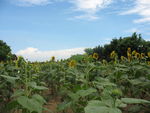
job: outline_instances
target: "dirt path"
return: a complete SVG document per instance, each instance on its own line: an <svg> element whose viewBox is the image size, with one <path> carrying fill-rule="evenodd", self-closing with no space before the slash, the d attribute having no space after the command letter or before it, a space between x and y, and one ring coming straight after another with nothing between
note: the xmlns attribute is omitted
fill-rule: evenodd
<svg viewBox="0 0 150 113"><path fill-rule="evenodd" d="M51 111L53 112L51 113L62 113L64 112L57 112L57 108L58 104L62 103L61 102L61 98L59 97L55 97L54 99L50 100L46 106L45 107ZM73 113L71 109L70 111L69 108L65 113ZM46 111L44 112L42 113L49 113L51 112Z"/></svg>

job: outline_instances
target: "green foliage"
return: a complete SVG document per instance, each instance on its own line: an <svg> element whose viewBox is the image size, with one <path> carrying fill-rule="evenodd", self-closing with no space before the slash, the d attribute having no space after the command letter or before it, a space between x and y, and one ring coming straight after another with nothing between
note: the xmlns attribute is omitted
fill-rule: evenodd
<svg viewBox="0 0 150 113"><path fill-rule="evenodd" d="M86 55L76 54L78 55L74 55L69 58L71 60L76 60L78 62L82 62L86 57Z"/></svg>
<svg viewBox="0 0 150 113"><path fill-rule="evenodd" d="M5 61L9 58L6 57L9 56L11 54L11 50L9 46L4 42L1 40L0 41L0 61Z"/></svg>
<svg viewBox="0 0 150 113"><path fill-rule="evenodd" d="M140 34L139 35L135 33L133 33L133 35L129 37L123 37L125 38L120 37L119 39L114 39L109 43L111 44L106 44L103 46L98 46L92 49L89 49L89 48L85 50L86 53L90 55L92 55L94 53L98 53L100 57L100 59L105 59L109 61L111 60L110 58L110 54L112 51L116 51L114 52L118 53L118 57L120 58L121 56L125 56L126 58L127 54L127 49L130 48L132 49L132 51L136 50L137 52L142 53L146 53L150 51L150 41L146 41L143 39L142 38Z"/></svg>
<svg viewBox="0 0 150 113"><path fill-rule="evenodd" d="M94 52L92 48L86 48L85 51L87 53L90 55L92 55Z"/></svg>

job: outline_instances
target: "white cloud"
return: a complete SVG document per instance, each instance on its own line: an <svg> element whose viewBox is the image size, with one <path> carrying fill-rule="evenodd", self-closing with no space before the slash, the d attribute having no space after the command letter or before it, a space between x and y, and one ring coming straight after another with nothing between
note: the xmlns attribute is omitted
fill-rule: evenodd
<svg viewBox="0 0 150 113"><path fill-rule="evenodd" d="M126 11L122 13L123 15L130 14L137 14L141 16L142 18L135 20L133 21L136 23L150 22L150 0L135 0L135 7L134 5L133 9Z"/></svg>
<svg viewBox="0 0 150 113"><path fill-rule="evenodd" d="M102 9L105 8L112 3L113 0L70 0L70 2L74 4L74 7L75 11L81 11L85 13L85 14L78 16L73 17L76 19L83 19L87 18L89 20L95 20L99 18L96 16L95 17L96 12L97 12Z"/></svg>
<svg viewBox="0 0 150 113"><path fill-rule="evenodd" d="M131 28L131 29L124 31L127 32L132 33L136 32L140 32L141 31L137 28Z"/></svg>
<svg viewBox="0 0 150 113"><path fill-rule="evenodd" d="M67 2L72 4L73 6L73 11L79 11L84 13L83 15L75 16L73 17L76 19L80 19L95 20L99 18L100 17L96 16L96 13L102 9L105 8L113 2L115 0L15 0L17 5L22 6L26 6L41 5L46 5L51 3L60 2Z"/></svg>
<svg viewBox="0 0 150 113"><path fill-rule="evenodd" d="M27 48L23 50L18 51L16 54L16 55L21 56L25 57L24 58L29 60L30 61L43 61L50 60L51 57L54 56L57 58L55 59L64 59L68 58L72 55L78 54L82 54L84 53L84 49L86 48L79 48L67 49L63 50L49 51L41 51L36 48L28 47L30 48Z"/></svg>
<svg viewBox="0 0 150 113"><path fill-rule="evenodd" d="M26 6L39 5L46 5L50 3L52 3L48 0L16 0L17 5L22 6Z"/></svg>
<svg viewBox="0 0 150 113"><path fill-rule="evenodd" d="M99 10L103 8L104 8L111 3L112 3L112 0L72 0L71 2L75 4L76 10L88 12L93 13L94 11L94 13Z"/></svg>
<svg viewBox="0 0 150 113"><path fill-rule="evenodd" d="M145 17L140 19L134 20L134 23L141 23L146 22L150 22L150 17Z"/></svg>

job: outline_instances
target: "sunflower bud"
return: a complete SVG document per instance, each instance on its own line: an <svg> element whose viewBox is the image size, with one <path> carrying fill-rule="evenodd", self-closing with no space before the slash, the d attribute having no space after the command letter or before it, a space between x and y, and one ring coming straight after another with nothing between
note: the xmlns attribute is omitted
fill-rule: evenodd
<svg viewBox="0 0 150 113"><path fill-rule="evenodd" d="M118 89L114 89L113 91L112 89L112 96L122 96L122 91Z"/></svg>

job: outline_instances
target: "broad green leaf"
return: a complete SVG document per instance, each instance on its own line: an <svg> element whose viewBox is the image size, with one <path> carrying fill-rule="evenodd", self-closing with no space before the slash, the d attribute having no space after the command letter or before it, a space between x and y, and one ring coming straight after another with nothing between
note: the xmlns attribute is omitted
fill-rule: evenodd
<svg viewBox="0 0 150 113"><path fill-rule="evenodd" d="M45 99L41 96L38 94L36 94L31 97L36 100L42 104L46 103Z"/></svg>
<svg viewBox="0 0 150 113"><path fill-rule="evenodd" d="M102 102L103 101L95 100L91 100L93 101L89 101L88 105L86 106L84 110L85 112L86 113L122 113L121 110L117 109L119 108L115 108L104 106L107 104Z"/></svg>
<svg viewBox="0 0 150 113"><path fill-rule="evenodd" d="M88 102L88 105L93 106L105 106L107 105L103 102L98 100L92 100Z"/></svg>
<svg viewBox="0 0 150 113"><path fill-rule="evenodd" d="M96 84L96 87L100 89L103 89L104 87L111 86L115 86L117 85L108 81L103 81L99 82L95 81L92 83Z"/></svg>
<svg viewBox="0 0 150 113"><path fill-rule="evenodd" d="M28 85L29 86L37 90L46 90L49 89L43 86L37 86L37 83L35 82L29 82Z"/></svg>
<svg viewBox="0 0 150 113"><path fill-rule="evenodd" d="M4 78L9 82L13 84L14 84L17 79L19 79L19 77L13 77L4 75L0 75L0 76Z"/></svg>
<svg viewBox="0 0 150 113"><path fill-rule="evenodd" d="M120 109L116 108L109 108L109 109L108 113L122 113L122 111Z"/></svg>
<svg viewBox="0 0 150 113"><path fill-rule="evenodd" d="M85 110L85 113L108 113L108 109L110 109L105 105L106 104L101 101L97 100L91 100L93 101L89 101L87 106L86 106L84 110Z"/></svg>
<svg viewBox="0 0 150 113"><path fill-rule="evenodd" d="M38 101L34 99L31 99L30 98L29 103L31 103L31 104L33 111L37 111L38 113L42 113L43 106L42 108L42 105L44 105L38 102Z"/></svg>
<svg viewBox="0 0 150 113"><path fill-rule="evenodd" d="M93 88L90 88L86 90L79 90L77 93L79 96L84 97L96 92L97 90Z"/></svg>
<svg viewBox="0 0 150 113"><path fill-rule="evenodd" d="M103 99L102 102L106 104L105 105L109 107L113 107L114 103L114 100L110 98L111 99Z"/></svg>
<svg viewBox="0 0 150 113"><path fill-rule="evenodd" d="M69 92L68 96L71 98L72 98L73 101L77 101L80 97L84 97L89 95L97 91L95 90L97 89L91 88L90 88L86 90L80 90L75 93Z"/></svg>
<svg viewBox="0 0 150 113"><path fill-rule="evenodd" d="M21 96L17 98L17 102L21 105L23 106L21 107L23 107L29 110L29 111L33 111L31 104L30 102L29 104L29 98L25 96Z"/></svg>
<svg viewBox="0 0 150 113"><path fill-rule="evenodd" d="M142 99L129 98L122 98L121 101L128 104L136 104L149 103L150 105L150 101L149 101Z"/></svg>
<svg viewBox="0 0 150 113"><path fill-rule="evenodd" d="M120 99L117 99L115 103L116 107L118 107L122 108L127 107L127 104L123 103Z"/></svg>
<svg viewBox="0 0 150 113"><path fill-rule="evenodd" d="M109 112L109 108L104 106L86 106L84 109L85 113L109 113L108 110Z"/></svg>
<svg viewBox="0 0 150 113"><path fill-rule="evenodd" d="M34 112L42 113L42 104L41 104L36 100L31 98L31 99L25 96L21 96L17 98L17 102L23 107L30 111L31 112L36 111Z"/></svg>

